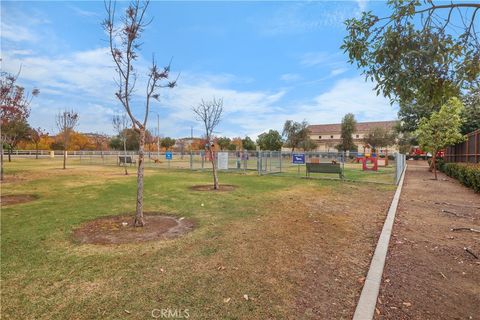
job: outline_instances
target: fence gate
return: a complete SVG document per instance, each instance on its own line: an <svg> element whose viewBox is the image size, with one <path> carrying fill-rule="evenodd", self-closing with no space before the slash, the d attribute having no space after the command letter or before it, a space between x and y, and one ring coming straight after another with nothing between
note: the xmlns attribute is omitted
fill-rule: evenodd
<svg viewBox="0 0 480 320"><path fill-rule="evenodd" d="M257 154L257 167L259 175L269 174L282 173L282 166L281 151L258 151Z"/></svg>

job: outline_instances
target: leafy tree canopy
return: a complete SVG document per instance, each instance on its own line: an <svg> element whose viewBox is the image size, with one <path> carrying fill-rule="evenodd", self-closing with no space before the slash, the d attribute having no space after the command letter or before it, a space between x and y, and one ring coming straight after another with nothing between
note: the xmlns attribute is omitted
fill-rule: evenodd
<svg viewBox="0 0 480 320"><path fill-rule="evenodd" d="M353 114L352 113L348 113L343 117L341 125L341 137L342 141L339 145L337 149L344 151L355 150L357 147L353 141L353 135L356 130L356 125L357 123Z"/></svg>
<svg viewBox="0 0 480 320"><path fill-rule="evenodd" d="M480 128L480 85L475 88L471 88L463 97L464 108L462 113L463 123L461 129L461 134L467 134L476 130Z"/></svg>
<svg viewBox="0 0 480 320"><path fill-rule="evenodd" d="M274 130L269 130L269 132L265 132L259 135L257 139L257 143L261 150L267 150L276 151L281 150L283 143L282 137L278 131Z"/></svg>
<svg viewBox="0 0 480 320"><path fill-rule="evenodd" d="M308 140L309 136L308 124L305 120L301 122L296 122L292 120L287 120L284 125L283 134L286 138L285 143L286 147L292 148L292 152L296 148L300 147Z"/></svg>
<svg viewBox="0 0 480 320"><path fill-rule="evenodd" d="M248 136L246 136L242 141L243 149L246 150L256 150L256 145L254 141Z"/></svg>
<svg viewBox="0 0 480 320"><path fill-rule="evenodd" d="M463 120L461 116L464 107L461 101L457 98L451 98L446 104L442 106L438 112L433 112L429 118L423 118L420 122L419 126L416 132L420 146L424 150L431 152L433 157L432 166L435 176L435 180L437 177L435 159L438 151L445 148L450 145L453 145L463 140L463 136L460 131Z"/></svg>
<svg viewBox="0 0 480 320"><path fill-rule="evenodd" d="M438 112L433 112L430 118L425 118L421 120L416 133L421 148L434 154L450 145L455 144L463 140L463 136L460 131L461 126L463 121L461 115L464 108L462 102L457 98L451 98L446 104L442 106Z"/></svg>
<svg viewBox="0 0 480 320"><path fill-rule="evenodd" d="M354 18L346 21L348 35L345 38L342 47L349 55L349 61L356 64L364 73L366 78L376 82L376 92L389 98L393 102L400 102L400 118L404 123L404 130L414 131L422 117L427 117L452 97L458 97L466 90L479 83L480 69L480 48L476 23L480 9L480 2L453 2L437 4L432 0L389 0L387 4L391 10L390 16L380 17L370 12L364 12L360 18Z"/></svg>
<svg viewBox="0 0 480 320"><path fill-rule="evenodd" d="M160 143L162 147L168 150L175 145L176 140L170 137L166 137L162 139Z"/></svg>
<svg viewBox="0 0 480 320"><path fill-rule="evenodd" d="M390 145L394 144L395 140L395 133L389 131L382 127L375 127L370 130L364 137L364 142L369 145L374 149L390 146Z"/></svg>
<svg viewBox="0 0 480 320"><path fill-rule="evenodd" d="M221 137L217 139L217 143L221 150L224 150L228 148L231 143L231 139L227 137Z"/></svg>

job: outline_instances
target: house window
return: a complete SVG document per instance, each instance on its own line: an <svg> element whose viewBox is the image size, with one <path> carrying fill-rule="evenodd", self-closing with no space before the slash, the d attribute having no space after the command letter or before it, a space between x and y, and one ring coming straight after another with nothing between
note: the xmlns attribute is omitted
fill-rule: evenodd
<svg viewBox="0 0 480 320"><path fill-rule="evenodd" d="M335 136L331 135L330 138L333 139L334 137Z"/></svg>
<svg viewBox="0 0 480 320"><path fill-rule="evenodd" d="M319 139L322 139L322 136L319 136Z"/></svg>

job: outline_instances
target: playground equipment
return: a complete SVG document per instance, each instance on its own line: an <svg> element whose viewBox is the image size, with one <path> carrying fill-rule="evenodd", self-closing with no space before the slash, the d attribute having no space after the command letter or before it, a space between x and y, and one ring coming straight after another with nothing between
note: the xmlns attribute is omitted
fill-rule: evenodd
<svg viewBox="0 0 480 320"><path fill-rule="evenodd" d="M378 171L378 159L376 155L377 154L366 154L361 158L362 164L362 170L365 171ZM374 166L370 166L372 167L367 166L368 162Z"/></svg>

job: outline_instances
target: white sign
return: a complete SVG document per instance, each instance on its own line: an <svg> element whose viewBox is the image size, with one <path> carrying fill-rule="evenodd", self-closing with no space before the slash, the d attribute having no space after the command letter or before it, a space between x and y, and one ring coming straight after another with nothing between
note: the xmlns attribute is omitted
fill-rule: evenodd
<svg viewBox="0 0 480 320"><path fill-rule="evenodd" d="M217 166L219 170L228 170L228 152L218 152L217 155Z"/></svg>

